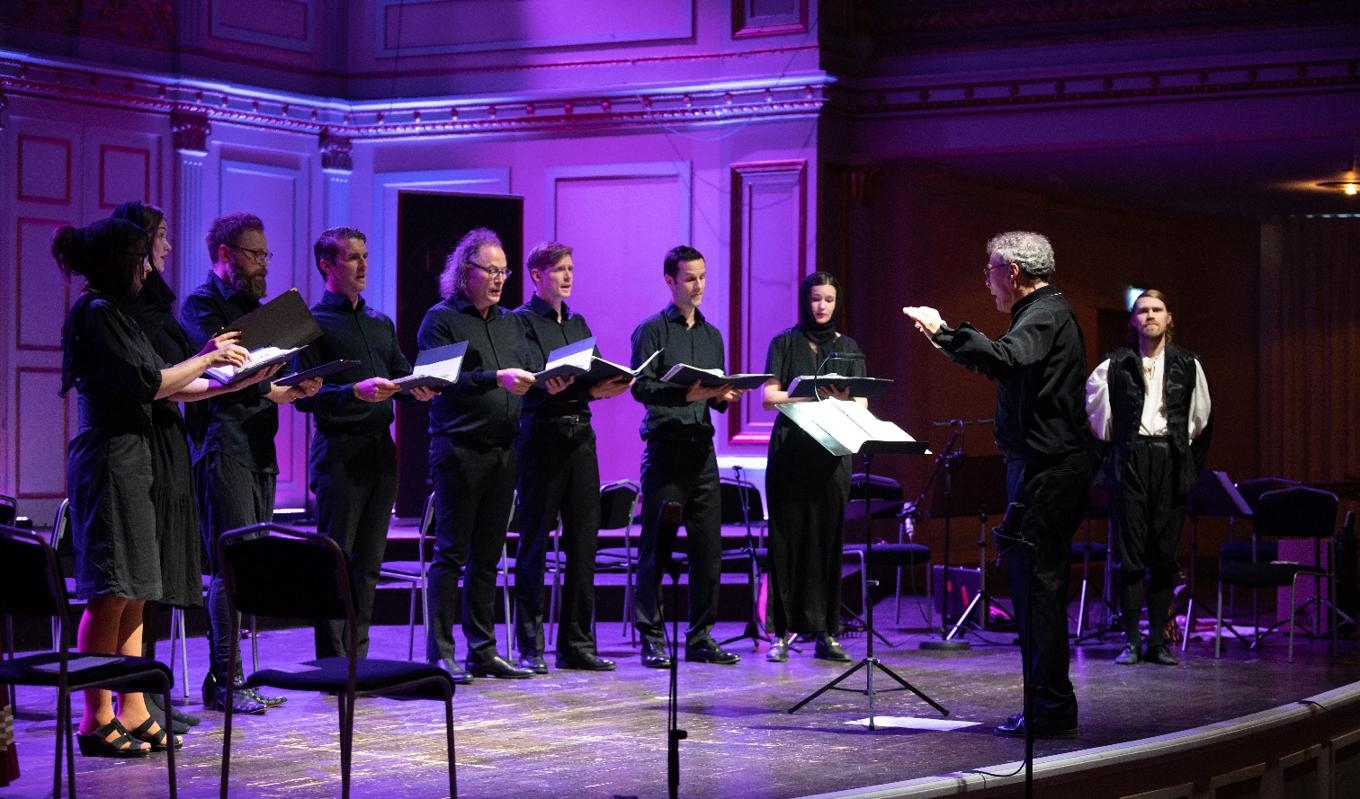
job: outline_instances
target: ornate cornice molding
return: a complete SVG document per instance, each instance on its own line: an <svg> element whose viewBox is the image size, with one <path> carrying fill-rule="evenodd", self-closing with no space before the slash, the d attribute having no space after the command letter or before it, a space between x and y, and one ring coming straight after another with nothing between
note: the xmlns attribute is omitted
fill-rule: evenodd
<svg viewBox="0 0 1360 799"><path fill-rule="evenodd" d="M1087 22L1120 24L1137 19L1153 20L1159 28L1167 26L1167 16L1193 15L1211 24L1237 12L1307 12L1344 18L1347 3L1312 0L1098 0L1033 0L1021 3L971 3L946 0L945 2L900 4L899 13L878 15L873 19L877 30L893 34L913 34L974 31L988 29ZM1268 17L1254 23L1255 28L1274 25L1276 20Z"/></svg>
<svg viewBox="0 0 1360 799"><path fill-rule="evenodd" d="M1079 74L1019 79L882 86L837 86L828 108L842 115L866 117L1027 108L1045 105L1080 104L1188 99L1229 96L1273 95L1293 93L1360 90L1360 58L1209 67L1201 69L1175 69Z"/></svg>
<svg viewBox="0 0 1360 799"><path fill-rule="evenodd" d="M30 62L12 58L0 58L0 91L85 104L167 114L175 120L197 114L206 126L217 122L339 138L350 141L448 135L565 131L758 120L785 117L816 116L826 102L826 88L833 79L821 74L693 88L657 88L639 92L585 96L542 95L500 98L490 101L455 98L394 102L351 102L251 90L247 88L105 72L94 68Z"/></svg>

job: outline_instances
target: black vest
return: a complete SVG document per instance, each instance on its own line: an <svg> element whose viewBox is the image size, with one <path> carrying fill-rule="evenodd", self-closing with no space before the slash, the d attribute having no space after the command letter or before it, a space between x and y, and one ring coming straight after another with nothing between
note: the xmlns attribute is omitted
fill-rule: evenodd
<svg viewBox="0 0 1360 799"><path fill-rule="evenodd" d="M1178 492L1185 494L1193 489L1198 479L1199 468L1192 454L1189 436L1189 412L1197 380L1196 356L1191 352L1168 342L1164 356L1165 372L1163 386L1172 451L1177 467ZM1129 444L1138 437L1143 407L1145 388L1141 355L1135 348L1122 347L1109 354L1108 391L1111 409L1112 434L1111 442L1114 446L1115 467L1112 477L1120 475L1127 458Z"/></svg>

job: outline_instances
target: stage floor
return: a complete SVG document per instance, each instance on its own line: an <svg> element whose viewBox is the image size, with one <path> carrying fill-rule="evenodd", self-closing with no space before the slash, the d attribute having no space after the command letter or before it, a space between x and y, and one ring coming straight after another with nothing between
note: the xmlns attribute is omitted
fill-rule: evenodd
<svg viewBox="0 0 1360 799"><path fill-rule="evenodd" d="M861 693L830 691L791 716L786 709L844 671L847 666L813 660L811 643L784 664L769 663L747 643L735 645L744 661L733 667L681 663L679 719L689 737L680 744L682 797L799 797L1011 763L1023 755L1023 741L995 738L991 728L1020 707L1019 653L1010 633L970 635L971 651L952 653L919 651L924 625L919 607L904 608L904 629L893 624L891 600L879 604L880 628L896 646L875 646L880 660L948 710L947 720L968 725L945 731L925 729L942 716L908 691L876 694L877 731L867 730L868 701ZM617 620L600 625L601 653L621 662L618 672L600 674L558 671L526 681L478 680L455 696L459 794L465 797L666 797L666 672L643 669ZM1272 635L1259 655L1233 641L1220 661L1212 657L1212 639L1191 641L1179 667L1113 665L1121 642L1114 635L1075 648L1072 673L1082 708L1077 740L1037 742L1036 757L1145 738L1273 708L1351 682L1360 674L1360 647L1347 640L1332 654L1326 641L1297 641L1293 666L1285 662L1285 638ZM339 760L334 697L294 693L287 704L261 717L239 717L233 741L232 796L297 799L339 795ZM367 699L358 704L353 796L401 799L447 795L442 712L438 703ZM53 693L21 688L15 730L23 777L0 794L23 799L49 796L53 753ZM181 797L216 797L222 741L221 714L201 711L196 693L205 662L205 644L190 641L191 710L205 720L186 737L178 768ZM76 758L78 795L90 799L165 795L164 754L132 762ZM260 634L261 659L266 663L310 658L311 630L278 630ZM375 628L374 656L404 657L407 643L405 626ZM865 654L865 638L860 634L842 639L853 658ZM724 622L717 634L736 635L742 625ZM844 684L864 688L863 670ZM882 673L875 675L876 689L892 684Z"/></svg>

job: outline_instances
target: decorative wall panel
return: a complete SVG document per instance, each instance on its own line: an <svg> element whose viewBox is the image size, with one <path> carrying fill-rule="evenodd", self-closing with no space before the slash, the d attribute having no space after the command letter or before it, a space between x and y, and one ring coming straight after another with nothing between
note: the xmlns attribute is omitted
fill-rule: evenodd
<svg viewBox="0 0 1360 799"><path fill-rule="evenodd" d="M543 237L557 240L574 248L575 280L569 306L586 317L603 358L624 364L631 359L631 332L644 318L665 308L670 299L662 269L664 254L676 245L690 242L690 173L686 163L666 162L575 167L548 170L546 198L548 209ZM594 415L603 480L638 478L642 446L638 432L644 408L626 395L600 404ZM532 236L526 236L526 249L539 241Z"/></svg>
<svg viewBox="0 0 1360 799"><path fill-rule="evenodd" d="M67 204L71 201L71 140L40 136L20 135L18 139L18 199L22 201Z"/></svg>
<svg viewBox="0 0 1360 799"><path fill-rule="evenodd" d="M15 470L16 495L21 498L59 498L65 496L65 467L66 443L74 432L68 420L67 403L59 395L61 377L59 368L42 368L26 367L15 370L14 381L16 414L24 421L17 429L17 449L19 456Z"/></svg>
<svg viewBox="0 0 1360 799"><path fill-rule="evenodd" d="M151 152L144 148L133 148L106 144L99 147L98 182L98 201L100 210L112 211L119 203L130 200L148 200L152 195Z"/></svg>
<svg viewBox="0 0 1360 799"><path fill-rule="evenodd" d="M426 2L407 2L403 0L380 0L378 11L378 32L377 55L384 56L517 50L533 48L633 44L674 39L687 39L694 34L694 9L690 2L637 2L633 0L593 0L587 14L579 3L564 3L557 0L520 0L514 3L489 3L476 0L441 0Z"/></svg>
<svg viewBox="0 0 1360 799"><path fill-rule="evenodd" d="M807 161L797 160L738 164L731 165L731 269L729 322L728 326L729 372L758 372L763 370L768 344L776 334L796 321L798 283L808 274L807 229ZM739 412L729 410L730 440L742 443L767 442L775 414L762 408L759 390L744 395Z"/></svg>
<svg viewBox="0 0 1360 799"><path fill-rule="evenodd" d="M211 10L211 32L213 36L254 45L263 45L310 53L315 47L314 24L319 13L318 2L306 2L302 0L214 0Z"/></svg>
<svg viewBox="0 0 1360 799"><path fill-rule="evenodd" d="M15 337L16 349L60 352L60 332L65 313L70 304L71 290L69 283L52 258L50 244L53 231L69 222L61 220L26 218L20 217L16 225L15 292L18 330Z"/></svg>
<svg viewBox="0 0 1360 799"><path fill-rule="evenodd" d="M809 26L808 0L734 0L733 38L746 38L808 32Z"/></svg>

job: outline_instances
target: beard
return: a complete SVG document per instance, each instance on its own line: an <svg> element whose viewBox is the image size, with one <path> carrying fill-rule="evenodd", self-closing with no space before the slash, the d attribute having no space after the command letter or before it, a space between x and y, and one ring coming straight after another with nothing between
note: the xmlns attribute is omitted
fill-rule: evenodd
<svg viewBox="0 0 1360 799"><path fill-rule="evenodd" d="M254 276L249 275L233 261L232 266L232 277L231 284L236 291L244 293L257 299L262 299L267 292L266 279L264 275Z"/></svg>

